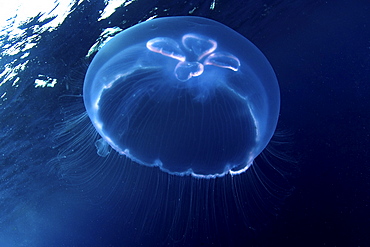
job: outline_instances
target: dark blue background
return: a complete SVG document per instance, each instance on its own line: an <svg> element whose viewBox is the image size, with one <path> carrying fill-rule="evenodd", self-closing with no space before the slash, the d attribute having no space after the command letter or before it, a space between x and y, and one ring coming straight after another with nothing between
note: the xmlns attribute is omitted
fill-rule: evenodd
<svg viewBox="0 0 370 247"><path fill-rule="evenodd" d="M0 162L2 171L1 232L9 232L10 240L2 239L4 246L34 246L23 243L25 233L19 233L23 224L37 224L40 213L32 217L21 214L27 209L17 211L22 220L20 225L14 224L14 210L21 201L30 201L30 206L48 217L41 227L36 246L248 246L370 246L370 182L369 151L370 119L369 115L370 77L370 4L367 0L344 1L216 1L216 10L209 10L211 1L194 1L188 2L139 0L125 8L120 8L109 18L97 23L98 11L104 8L103 1L82 2L56 31L43 33L37 46L32 49L27 69L19 74L21 81L19 89L10 89L11 99L2 103L1 116L1 153ZM208 17L229 26L249 39L266 55L276 72L281 90L281 113L278 130L287 130L290 134L289 154L297 160L287 178L291 192L278 207L274 218L257 212L251 228L236 212L220 216L219 224L210 226L207 230L199 227L183 238L165 238L166 234L157 224L151 231L143 233L140 229L142 225L152 221L157 212L145 215L145 203L137 202L136 216L128 218L124 207L111 205L129 203L132 207L136 202L120 201L120 186L113 189L111 198L97 204L93 193L84 193L80 187L66 186L67 178L56 177L48 166L48 161L57 156L58 150L50 136L56 128L55 124L63 120L63 108L70 99L59 99L62 94L78 94L88 62L84 57L104 28L118 26L124 29L152 16L187 15L195 7L192 15ZM35 90L33 83L40 73L58 79L57 87L49 90ZM133 188L132 195L141 193L143 198L150 189L143 185L136 187L135 180L127 180L127 186ZM39 24L36 17L32 22L23 26L31 36L33 25ZM165 231L176 231L176 227L170 228L170 219L162 224ZM202 223L202 215L193 212L190 216ZM217 206L231 198L216 198L214 202ZM2 57L1 67L8 61L15 57ZM204 196L203 192L192 190L193 196ZM183 183L189 187L191 178L185 178ZM171 215L184 219L185 209L180 216ZM5 188L9 188L9 194L5 194ZM203 214L207 209L198 209ZM16 225L18 230L9 229ZM201 183L194 183L194 188Z"/></svg>

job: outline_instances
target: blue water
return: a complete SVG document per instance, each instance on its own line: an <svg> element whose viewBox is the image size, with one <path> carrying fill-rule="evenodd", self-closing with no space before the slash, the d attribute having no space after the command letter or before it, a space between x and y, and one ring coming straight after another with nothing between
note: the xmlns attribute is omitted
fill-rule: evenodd
<svg viewBox="0 0 370 247"><path fill-rule="evenodd" d="M186 3L137 1L125 7L119 8L110 18L98 21L99 11L105 7L102 2L82 2L56 30L39 34L41 38L26 57L22 54L2 56L0 63L1 68L15 59L13 66L29 60L24 69L17 72L18 77L1 85L0 89L8 94L1 98L0 161L0 246L367 246L370 242L368 235L369 201L369 131L370 25L368 16L370 4L365 1L337 1L331 4L324 1L257 1L241 3L237 1L216 1L214 9L211 1L193 1ZM86 115L81 94L84 76L92 57L86 58L86 54L105 28L114 27L125 29L145 20L154 15L163 16L185 15L202 16L218 21L233 29L251 41L262 51L273 67L279 82L281 94L281 107L277 133L272 146L243 174L207 180L187 176L181 177L170 175L155 168L141 166L110 150L106 157L97 156L95 143L99 138ZM22 26L30 37L34 33L34 25L44 25L36 20ZM35 79L58 83L53 87L35 88ZM8 40L5 44L20 44L24 37L17 40Z"/></svg>

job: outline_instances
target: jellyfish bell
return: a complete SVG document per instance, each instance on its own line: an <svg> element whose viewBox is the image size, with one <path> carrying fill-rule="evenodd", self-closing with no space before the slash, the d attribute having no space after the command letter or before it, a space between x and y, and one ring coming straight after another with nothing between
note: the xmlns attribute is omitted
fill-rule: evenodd
<svg viewBox="0 0 370 247"><path fill-rule="evenodd" d="M125 30L113 38L96 54L87 71L84 82L83 91L84 104L89 117L95 128L103 140L98 143L104 156L108 153L104 141L120 154L125 156L138 163L148 166L158 166L162 171L178 175L190 175L207 178L240 173L248 169L270 141L277 125L280 103L278 82L271 66L260 50L244 37L221 23L201 17L164 17L141 23Z"/></svg>

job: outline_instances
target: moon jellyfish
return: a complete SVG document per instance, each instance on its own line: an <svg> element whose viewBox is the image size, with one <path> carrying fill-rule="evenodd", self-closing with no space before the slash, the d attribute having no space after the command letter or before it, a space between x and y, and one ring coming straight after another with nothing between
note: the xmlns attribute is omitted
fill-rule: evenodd
<svg viewBox="0 0 370 247"><path fill-rule="evenodd" d="M244 37L221 23L200 17L165 17L144 22L127 29L114 37L97 53L89 67L85 78L83 91L84 103L89 117L103 140L99 142L99 150L103 156L108 154L105 142L119 153L142 165L155 166L170 174L199 176L207 178L240 173L248 169L267 145L274 133L278 119L280 100L278 83L272 67L259 49Z"/></svg>

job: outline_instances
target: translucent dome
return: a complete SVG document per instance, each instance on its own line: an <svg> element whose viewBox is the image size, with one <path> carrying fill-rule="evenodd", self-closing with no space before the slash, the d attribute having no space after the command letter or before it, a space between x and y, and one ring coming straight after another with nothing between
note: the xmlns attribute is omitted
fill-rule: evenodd
<svg viewBox="0 0 370 247"><path fill-rule="evenodd" d="M105 142L118 152L143 165L156 166L168 173L180 175L191 174L195 176L208 177L221 176L228 173L239 173L246 170L267 145L274 133L278 119L280 100L278 83L273 70L267 59L250 41L231 29L215 21L199 17L164 17L141 23L118 34L97 53L89 67L84 82L84 101L87 112L93 124Z"/></svg>

